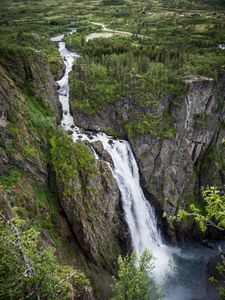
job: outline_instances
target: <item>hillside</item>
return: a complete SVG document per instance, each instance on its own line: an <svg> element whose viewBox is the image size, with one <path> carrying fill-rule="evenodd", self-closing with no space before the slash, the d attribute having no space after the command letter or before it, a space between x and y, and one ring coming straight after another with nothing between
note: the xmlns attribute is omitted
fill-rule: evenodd
<svg viewBox="0 0 225 300"><path fill-rule="evenodd" d="M201 191L209 186L217 186L223 198L225 175L224 144L225 138L225 1L150 0L134 1L130 0L76 1L2 0L0 14L0 224L1 228L0 265L0 299L110 299L112 295L112 276L116 276L118 269L117 260L119 256L129 254L133 248L141 253L148 247L156 257L156 270L161 274L167 270L157 269L157 264L168 254L176 263L183 259L176 256L174 249L182 242L193 242L197 250L201 242L224 241L224 232L211 226L203 233L194 218L173 221L180 208L189 211L190 204L194 204L202 215L207 214L206 203ZM164 300L192 300L194 296L202 300L219 299L214 288L208 281L208 277L218 275L210 259L205 265L198 294L193 284L194 295L170 295L171 289L179 290L179 284L163 286ZM213 260L217 260L217 244L212 246L215 251ZM35 272L27 276L29 268ZM27 261L33 265L27 269ZM194 277L190 271L187 276Z"/></svg>

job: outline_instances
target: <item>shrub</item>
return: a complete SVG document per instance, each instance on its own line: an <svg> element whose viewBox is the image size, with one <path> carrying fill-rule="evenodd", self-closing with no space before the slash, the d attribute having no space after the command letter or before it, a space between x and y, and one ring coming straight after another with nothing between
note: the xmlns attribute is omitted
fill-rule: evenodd
<svg viewBox="0 0 225 300"><path fill-rule="evenodd" d="M113 287L114 297L112 300L148 300L157 300L162 298L161 294L152 276L151 277L151 272L154 266L152 261L153 259L151 253L146 250L139 259L136 253L132 252L130 256L123 257L119 256L118 261L119 268L118 275L118 279L114 278L114 283Z"/></svg>

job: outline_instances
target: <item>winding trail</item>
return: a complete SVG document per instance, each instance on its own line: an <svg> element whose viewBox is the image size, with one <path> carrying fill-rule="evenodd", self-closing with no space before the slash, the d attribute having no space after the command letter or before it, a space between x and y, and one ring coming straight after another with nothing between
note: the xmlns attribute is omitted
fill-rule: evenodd
<svg viewBox="0 0 225 300"><path fill-rule="evenodd" d="M106 25L102 23L92 22L91 23L91 24L99 26L101 26L103 31L111 32L116 33L125 34L123 35L128 35L132 36L133 34L130 32L124 31L114 30L106 27Z"/></svg>
<svg viewBox="0 0 225 300"><path fill-rule="evenodd" d="M130 32L125 31L115 30L108 28L107 28L105 24L96 22L89 22L92 24L97 26L101 26L104 33L100 33L96 32L91 34L86 37L86 42L88 42L90 40L97 38L109 38L113 36L115 34L117 34L129 36L135 36L141 38L148 38L148 36L138 34L134 34Z"/></svg>

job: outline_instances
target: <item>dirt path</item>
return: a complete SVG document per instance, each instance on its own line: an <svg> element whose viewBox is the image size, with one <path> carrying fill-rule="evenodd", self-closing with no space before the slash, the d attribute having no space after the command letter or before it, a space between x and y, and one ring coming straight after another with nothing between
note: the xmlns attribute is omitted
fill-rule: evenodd
<svg viewBox="0 0 225 300"><path fill-rule="evenodd" d="M86 40L86 42L95 38L108 38L112 37L114 33L123 35L132 36L133 34L133 33L125 31L114 30L106 27L106 25L102 23L94 22L89 22L92 24L97 26L101 26L104 33L93 33L87 36L85 40ZM135 35L138 37L144 38L148 38L147 36L141 35Z"/></svg>

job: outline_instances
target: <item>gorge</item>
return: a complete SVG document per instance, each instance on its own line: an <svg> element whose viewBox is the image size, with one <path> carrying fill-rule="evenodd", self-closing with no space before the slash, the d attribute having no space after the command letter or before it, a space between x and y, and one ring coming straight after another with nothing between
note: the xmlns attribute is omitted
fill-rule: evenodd
<svg viewBox="0 0 225 300"><path fill-rule="evenodd" d="M62 78L57 82L59 86L58 90L59 100L62 106L62 114L61 127L65 129L71 136L74 142L83 142L89 145L94 152L96 160L100 159L94 145L99 142L109 156L107 163L116 181L120 191L124 217L128 226L131 235L132 247L140 256L146 248L151 251L155 259L155 268L153 274L157 281L162 287L166 300L185 300L200 299L209 300L218 299L213 288L208 286L207 281L207 265L210 259L217 255L217 249L216 244L210 249L199 244L189 244L178 246L169 245L162 236L157 221L155 212L152 206L146 198L140 185L139 170L131 147L126 140L116 139L101 132L86 132L74 124L74 120L72 115L69 101L70 97L69 80L69 75L73 67L74 62L80 55L67 49L64 40L64 35L59 35L50 39L57 44L61 56L65 65L65 72ZM69 34L75 34L76 30L72 30Z"/></svg>
<svg viewBox="0 0 225 300"><path fill-rule="evenodd" d="M59 0L2 0L0 10L0 299L5 300L159 300L158 292L167 300L223 300L225 293L225 187L225 23L225 0L97 0L93 1ZM135 255L140 258L146 249L150 252L149 272L139 268Z"/></svg>

